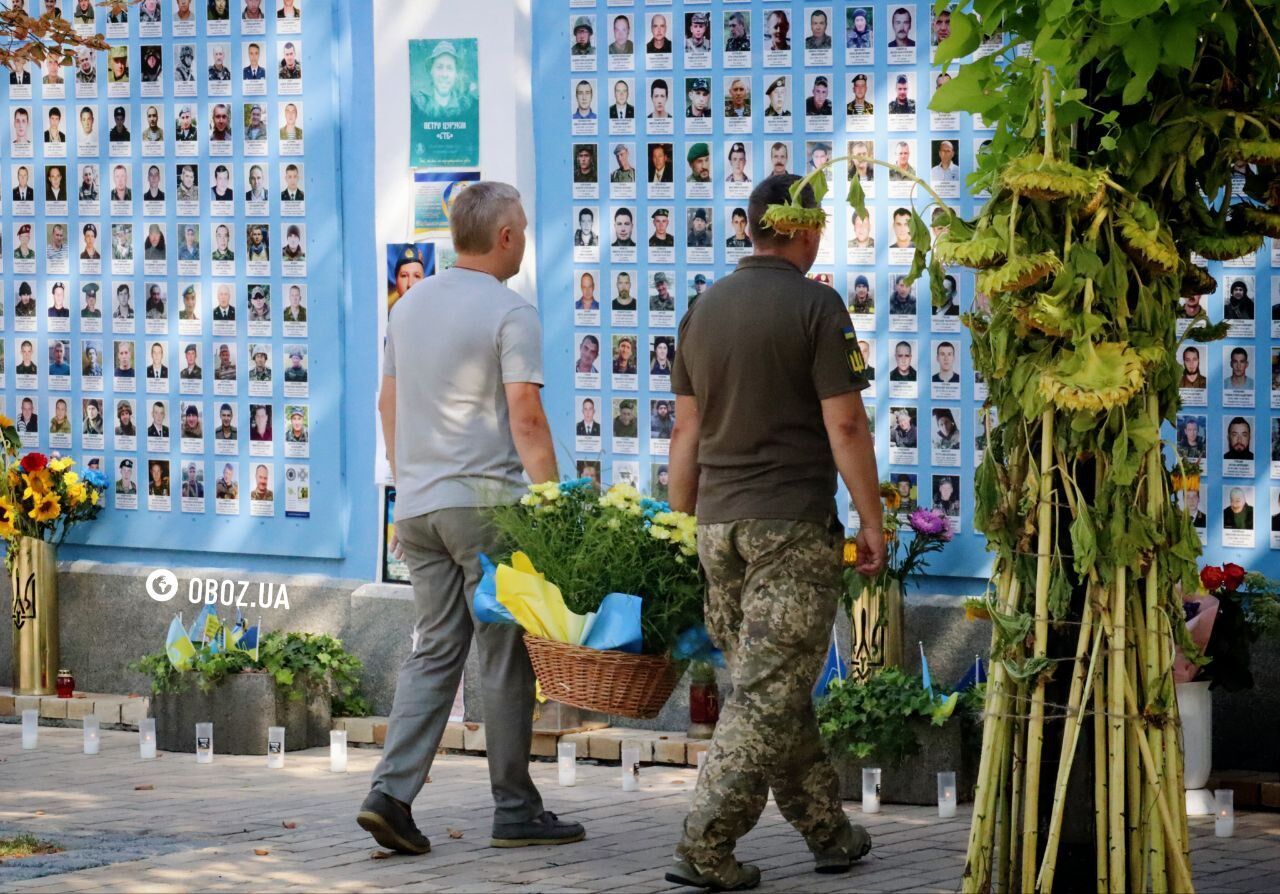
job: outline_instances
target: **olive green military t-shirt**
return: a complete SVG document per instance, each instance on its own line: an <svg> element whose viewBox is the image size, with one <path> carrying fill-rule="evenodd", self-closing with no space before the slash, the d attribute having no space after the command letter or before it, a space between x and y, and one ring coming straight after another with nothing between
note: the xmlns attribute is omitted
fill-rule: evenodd
<svg viewBox="0 0 1280 894"><path fill-rule="evenodd" d="M850 314L836 291L804 276L796 266L776 257L752 256L742 259L734 272L711 286L681 322L672 379L674 392L697 399L700 420L698 522L718 523L757 518L807 520L825 524L835 515L836 469L822 417L821 400L869 387Z"/></svg>

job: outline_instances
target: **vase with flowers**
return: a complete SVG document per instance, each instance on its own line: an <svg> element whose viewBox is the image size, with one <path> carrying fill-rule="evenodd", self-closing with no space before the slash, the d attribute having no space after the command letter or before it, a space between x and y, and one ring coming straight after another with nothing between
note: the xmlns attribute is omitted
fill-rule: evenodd
<svg viewBox="0 0 1280 894"><path fill-rule="evenodd" d="M925 569L930 555L941 550L954 536L947 517L942 510L920 507L905 513L904 497L897 486L885 481L879 489L884 507L884 528L888 559L881 571L870 579L856 571L857 552L855 540L846 540L844 560L844 601L851 614L850 678L861 681L888 667L901 667L904 659L904 625L903 602L910 580Z"/></svg>
<svg viewBox="0 0 1280 894"><path fill-rule="evenodd" d="M59 670L56 549L75 525L97 518L108 482L98 470L76 471L73 460L31 452L20 457L21 439L12 420L0 414L0 536L6 543L5 559L12 585L11 617L13 626L12 677L16 695L53 695Z"/></svg>

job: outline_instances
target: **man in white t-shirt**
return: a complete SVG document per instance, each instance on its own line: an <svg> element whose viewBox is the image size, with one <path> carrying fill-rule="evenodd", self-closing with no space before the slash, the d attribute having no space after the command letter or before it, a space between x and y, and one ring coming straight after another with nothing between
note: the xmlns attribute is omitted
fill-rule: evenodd
<svg viewBox="0 0 1280 894"><path fill-rule="evenodd" d="M555 452L539 394L543 383L541 325L535 308L502 283L519 272L525 249L526 218L513 186L481 181L462 193L451 208L451 232L458 255L455 267L417 283L397 301L389 314L379 409L397 492L393 551L402 551L415 592L415 647L400 669L383 755L356 821L384 847L408 854L427 854L431 845L414 823L410 807L427 778L450 713L474 633L479 645L491 783L495 810L492 845L502 847L567 843L583 839L583 827L547 812L527 770L536 682L518 626L476 622L471 601L481 575L479 553L497 556L501 545L483 509L516 501L524 487L523 472L533 483L558 480Z"/></svg>

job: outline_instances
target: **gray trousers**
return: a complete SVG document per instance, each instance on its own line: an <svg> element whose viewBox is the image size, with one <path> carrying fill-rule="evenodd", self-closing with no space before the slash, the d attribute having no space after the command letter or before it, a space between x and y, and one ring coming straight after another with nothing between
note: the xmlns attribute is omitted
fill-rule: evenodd
<svg viewBox="0 0 1280 894"><path fill-rule="evenodd" d="M525 822L543 813L541 798L528 772L536 682L520 630L516 625L477 623L471 600L481 575L478 552L495 555L497 537L479 509L444 509L395 523L410 574L416 605L416 647L399 671L383 756L374 772L372 787L410 805L423 787L443 735L474 635L479 647L487 752L496 823Z"/></svg>

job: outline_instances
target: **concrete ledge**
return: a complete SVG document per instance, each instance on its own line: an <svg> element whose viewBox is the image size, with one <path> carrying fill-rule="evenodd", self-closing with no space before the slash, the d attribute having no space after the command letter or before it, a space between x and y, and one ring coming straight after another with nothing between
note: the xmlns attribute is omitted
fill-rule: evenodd
<svg viewBox="0 0 1280 894"><path fill-rule="evenodd" d="M61 699L54 696L15 696L10 689L0 689L0 717L12 717L19 718L24 710L30 709L39 710L41 719L75 721L82 721L85 716L96 715L102 727L108 728L136 730L141 719L150 715L150 697L130 696L81 692L77 691L71 699Z"/></svg>

